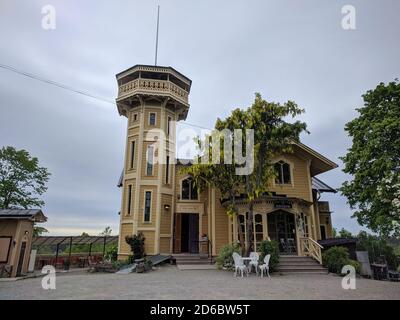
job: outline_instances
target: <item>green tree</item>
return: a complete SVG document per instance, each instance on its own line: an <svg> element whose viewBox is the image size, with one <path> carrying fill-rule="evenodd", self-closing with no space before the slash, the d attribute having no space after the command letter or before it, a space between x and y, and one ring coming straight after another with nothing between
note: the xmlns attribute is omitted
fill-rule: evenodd
<svg viewBox="0 0 400 320"><path fill-rule="evenodd" d="M353 236L351 232L343 228L338 232L337 233L336 237L341 238L353 238Z"/></svg>
<svg viewBox="0 0 400 320"><path fill-rule="evenodd" d="M46 184L48 182L50 174L46 168L40 167L37 157L31 157L26 150L17 150L10 146L0 148L0 208L4 209L15 208L20 208L43 207L44 201L39 198L47 189Z"/></svg>
<svg viewBox="0 0 400 320"><path fill-rule="evenodd" d="M35 237L43 235L44 233L48 233L49 232L46 228L38 226L34 226L33 231L33 236Z"/></svg>
<svg viewBox="0 0 400 320"><path fill-rule="evenodd" d="M293 152L293 142L298 142L301 132L306 131L306 126L304 122L297 121L290 123L285 120L288 116L293 118L305 111L298 107L292 100L283 104L268 102L262 98L260 94L256 93L255 99L251 107L244 110L236 109L224 120L218 119L215 126L218 131L228 130L236 135L238 130L242 130L242 141L238 142L245 146L247 142L246 129L254 129L254 151L250 156L254 158L254 168L250 173L243 175L238 175L235 170L244 166L233 160L231 165L222 163L204 165L200 163L186 168L185 171L193 175L197 183L202 180L219 189L222 196L227 196L229 202L228 207L228 214L237 215L237 207L234 199L241 194L244 194L247 201L248 213L246 226L247 244L245 252L247 254L254 249L253 242L254 227L253 222L253 211L255 200L260 196L268 191L272 180L276 175L272 161L273 157L280 154ZM223 144L218 141L217 149L221 149ZM224 157L223 148L220 152L221 161ZM233 148L239 147L232 143ZM233 135L230 140L234 141ZM239 227L239 238L241 236ZM202 144L207 147L207 143ZM241 244L243 249L242 239Z"/></svg>
<svg viewBox="0 0 400 320"><path fill-rule="evenodd" d="M98 235L103 236L110 236L112 232L112 230L110 226L108 226Z"/></svg>
<svg viewBox="0 0 400 320"><path fill-rule="evenodd" d="M345 125L345 129L352 139L352 145L345 156L341 158L345 165L343 172L352 175L352 180L344 182L339 191L346 197L351 208L356 210L353 215L361 225L366 226L373 231L387 236L391 234L400 235L400 84L397 79L387 84L381 83L374 89L363 95L364 106L357 109L359 116Z"/></svg>

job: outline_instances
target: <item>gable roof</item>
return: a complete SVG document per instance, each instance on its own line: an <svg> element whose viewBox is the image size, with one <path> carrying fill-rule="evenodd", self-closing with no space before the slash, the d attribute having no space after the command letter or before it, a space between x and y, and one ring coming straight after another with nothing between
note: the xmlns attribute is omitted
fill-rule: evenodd
<svg viewBox="0 0 400 320"><path fill-rule="evenodd" d="M307 155L307 157L311 159L311 165L310 169L311 173L311 176L314 176L330 170L334 169L338 167L338 165L313 149L300 142L293 142L293 145L297 148L298 152Z"/></svg>
<svg viewBox="0 0 400 320"><path fill-rule="evenodd" d="M0 209L0 219L26 219L31 220L35 222L43 222L47 221L47 218L40 209Z"/></svg>

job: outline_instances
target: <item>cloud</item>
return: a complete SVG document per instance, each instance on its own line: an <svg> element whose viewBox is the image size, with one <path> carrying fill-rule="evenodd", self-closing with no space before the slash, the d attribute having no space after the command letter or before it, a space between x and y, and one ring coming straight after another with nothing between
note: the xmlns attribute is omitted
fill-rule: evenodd
<svg viewBox="0 0 400 320"><path fill-rule="evenodd" d="M400 4L392 1L353 1L357 14L357 30L345 31L340 27L341 3L310 0L299 3L291 1L256 1L249 5L241 1L218 2L212 1L161 1L159 64L172 66L193 80L190 99L191 107L187 121L211 129L217 117L227 116L233 108L249 106L257 90L268 100L283 102L292 99L308 111L303 117L313 134L304 137L304 142L340 164L338 157L344 154L350 142L343 129L344 125L356 115L354 109L361 104L361 95L381 81L390 81L399 75L400 44L396 41L400 23L397 16ZM126 123L113 105L44 84L0 69L0 145L10 145L26 149L48 167L52 175L45 198L49 229L55 234L78 234L85 230L95 233L109 225L115 230L119 220L120 192L116 185L123 162ZM115 74L137 63L153 64L154 55L156 1L86 2L53 0L57 15L57 30L46 31L41 28L41 8L47 1L6 0L1 2L0 37L1 62L113 101L117 93ZM351 213L344 198L337 194L323 196L331 201L335 225L356 231L360 227L350 217ZM339 168L320 177L334 187L339 187L346 177Z"/></svg>

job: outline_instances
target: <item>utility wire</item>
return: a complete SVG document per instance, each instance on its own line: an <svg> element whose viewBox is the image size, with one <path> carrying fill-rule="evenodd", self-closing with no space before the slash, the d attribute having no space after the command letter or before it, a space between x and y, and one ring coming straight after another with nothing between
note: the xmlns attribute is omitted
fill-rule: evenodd
<svg viewBox="0 0 400 320"><path fill-rule="evenodd" d="M86 96L97 100L111 104L115 106L116 105L115 101L110 100L105 98L94 95L88 92L82 91L66 85L35 75L18 69L8 65L0 64L0 68L4 69L35 80L39 81L43 83L58 87L59 88L70 91L74 93ZM212 129L198 125L190 123L185 121L184 123L176 123L182 125L186 125L199 128L208 130L212 130Z"/></svg>
<svg viewBox="0 0 400 320"><path fill-rule="evenodd" d="M0 64L1 68L9 70L16 73L30 78L36 80L40 81L44 83L48 84L67 90L86 96L105 102L110 103L115 105L115 102L112 101L80 90L75 89L66 85L50 80L44 78L39 76L22 71L10 66L2 64Z"/></svg>

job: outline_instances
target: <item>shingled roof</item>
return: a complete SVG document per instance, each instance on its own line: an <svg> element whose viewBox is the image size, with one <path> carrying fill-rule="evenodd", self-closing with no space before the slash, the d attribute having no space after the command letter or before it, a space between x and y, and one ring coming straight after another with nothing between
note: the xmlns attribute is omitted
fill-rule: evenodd
<svg viewBox="0 0 400 320"><path fill-rule="evenodd" d="M40 209L0 209L0 219L27 219L32 220L35 222L43 222L47 221L47 218Z"/></svg>

